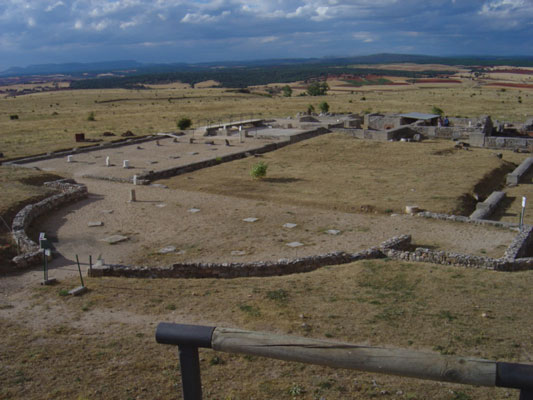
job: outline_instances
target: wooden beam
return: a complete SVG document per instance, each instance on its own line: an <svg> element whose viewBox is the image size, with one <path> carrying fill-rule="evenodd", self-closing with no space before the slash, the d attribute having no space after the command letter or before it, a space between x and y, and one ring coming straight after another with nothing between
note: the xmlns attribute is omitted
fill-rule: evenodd
<svg viewBox="0 0 533 400"><path fill-rule="evenodd" d="M383 373L415 378L475 385L480 386L496 386L496 363L488 360L458 357L400 349L373 347L281 335L224 328L216 328L213 333L212 340L212 349L219 351L267 357L288 361L292 361L365 371Z"/></svg>

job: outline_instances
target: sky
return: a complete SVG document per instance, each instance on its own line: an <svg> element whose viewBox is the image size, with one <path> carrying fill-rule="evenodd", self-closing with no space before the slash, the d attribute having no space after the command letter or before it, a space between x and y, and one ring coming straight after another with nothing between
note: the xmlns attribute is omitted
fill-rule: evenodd
<svg viewBox="0 0 533 400"><path fill-rule="evenodd" d="M444 55L533 55L533 0L254 0L0 0L0 72L10 67L52 63L132 60L151 63L227 61L362 55L381 53Z"/></svg>

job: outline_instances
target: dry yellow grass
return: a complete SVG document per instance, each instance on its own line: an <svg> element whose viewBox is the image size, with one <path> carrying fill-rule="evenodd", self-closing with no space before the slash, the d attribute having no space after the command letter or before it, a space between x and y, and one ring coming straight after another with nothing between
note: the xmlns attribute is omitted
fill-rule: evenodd
<svg viewBox="0 0 533 400"><path fill-rule="evenodd" d="M297 90L292 98L278 97L270 98L263 95L239 93L222 89L185 89L179 84L149 90L123 90L119 89L49 92L0 99L0 149L6 157L14 157L79 146L74 140L74 133L83 132L91 139L105 139L100 135L107 130L119 134L129 130L139 135L176 130L176 120L185 116L191 118L196 126L205 125L208 121L217 122L253 117L282 117L306 110L310 103L316 108L320 102L327 101L332 112L408 112L412 111L429 112L434 105L440 107L450 116L477 116L489 114L496 119L522 122L530 114L533 107L533 92L529 90L468 87L476 83L466 83L461 86L428 88L393 86L385 87L347 88L324 97L299 97ZM90 112L94 113L95 121L87 121ZM10 120L10 115L19 115L19 120Z"/></svg>
<svg viewBox="0 0 533 400"><path fill-rule="evenodd" d="M307 141L298 143L258 158L248 158L162 181L169 187L256 199L352 212L366 211L389 212L403 212L405 206L414 204L435 212L458 213L470 212L473 204L472 196L474 191L481 195L488 195L499 183L504 174L511 171L521 159L519 155L506 151L503 161L495 156L492 151L483 149L468 151L454 149L452 142L426 141L421 143L381 142L355 139L343 134L328 134ZM251 179L249 173L252 166L260 160L268 164L267 178L259 181ZM481 186L477 184L492 171L497 172Z"/></svg>
<svg viewBox="0 0 533 400"><path fill-rule="evenodd" d="M161 321L202 324L264 331L378 346L389 346L514 362L531 362L533 348L530 338L531 314L523 311L533 307L530 288L533 283L533 272L505 273L389 261L365 261L344 266L324 268L310 273L280 277L225 280L188 280L86 279L90 292L82 297L60 297L58 291L77 285L75 280L64 281L58 286L27 289L25 300L15 303L5 297L0 304L0 313L16 315L19 309L24 309L24 318L0 317L0 349L3 359L0 365L0 394L1 398L82 399L100 398L113 399L167 399L180 397L181 385L176 348L156 344L154 338L155 325ZM202 350L200 356L205 399L365 399L384 396L396 399L501 399L518 397L517 391L445 384L234 355Z"/></svg>
<svg viewBox="0 0 533 400"><path fill-rule="evenodd" d="M530 336L532 297L533 272L503 273L382 260L325 268L306 274L270 278L223 280L188 280L86 279L90 292L81 298L59 296L60 291L80 284L75 279L65 280L58 286L31 288L17 275L2 280L4 294L0 300L0 398L113 399L165 399L178 397L181 389L176 349L155 344L153 336L157 321L166 321L226 326L377 345L386 345L514 362L532 362L533 347ZM497 118L522 120L533 104L533 95L523 90L521 105L515 101L519 90L457 88L395 91L389 93L360 91L317 98L304 97L274 98L234 93L219 89L176 89L170 87L139 91L112 90L46 93L0 100L0 149L9 157L75 146L72 135L80 130L95 138L108 129L117 133L127 130L142 134L175 129L175 118L189 115L198 126L207 118L226 120L243 115L285 116L326 100L334 111L430 111L435 104L451 115L491 114ZM453 151L431 156L431 152L451 149L451 143L380 143L355 140L338 135L329 135L263 156L269 167L266 181L252 182L248 175L251 164L260 159L248 159L191 174L192 180L171 180L194 190L211 190L257 198L268 197L326 208L349 208L370 203L379 210L400 208L412 201L430 209L453 210L460 194L469 193L486 172L503 165L489 150ZM406 379L201 351L201 362L206 399L333 399L382 397L413 399L502 399L519 395L512 390L475 388ZM17 184L35 172L3 169L0 179L10 195L1 199L4 209L45 192ZM504 152L504 161L520 162L519 155ZM86 121L90 111L95 112L96 121ZM8 115L17 113L21 119L10 121Z"/></svg>

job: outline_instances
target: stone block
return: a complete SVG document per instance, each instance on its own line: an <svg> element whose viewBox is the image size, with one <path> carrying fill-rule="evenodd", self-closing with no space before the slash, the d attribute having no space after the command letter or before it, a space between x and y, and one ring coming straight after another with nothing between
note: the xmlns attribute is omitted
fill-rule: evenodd
<svg viewBox="0 0 533 400"><path fill-rule="evenodd" d="M77 296L81 295L87 292L88 291L87 287L83 286L80 286L73 289L68 292L70 295Z"/></svg>
<svg viewBox="0 0 533 400"><path fill-rule="evenodd" d="M125 236L121 235L113 235L111 236L110 236L101 240L110 244L115 244L128 240L129 238Z"/></svg>

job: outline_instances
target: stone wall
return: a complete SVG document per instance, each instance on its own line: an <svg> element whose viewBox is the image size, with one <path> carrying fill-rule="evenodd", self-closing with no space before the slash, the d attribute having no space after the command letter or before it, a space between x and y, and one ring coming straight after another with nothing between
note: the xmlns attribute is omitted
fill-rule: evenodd
<svg viewBox="0 0 533 400"><path fill-rule="evenodd" d="M427 211L424 211L416 214L414 214L418 217L458 222L467 223L478 225L488 225L506 228L514 229L518 229L518 224L516 223L503 222L484 219L472 219L468 217L464 216L460 216L440 213L435 213Z"/></svg>
<svg viewBox="0 0 533 400"><path fill-rule="evenodd" d="M425 248L416 248L412 251L411 236L407 235L396 236L380 244L378 248L374 247L357 253L338 252L289 260L281 259L277 261L241 263L179 263L167 266L154 267L138 266L127 266L118 264L102 265L95 265L89 273L91 277L113 276L118 277L153 278L218 278L259 277L280 275L313 271L323 266L344 264L366 259L377 259L386 257L398 260L414 262L422 262L443 265L452 265L470 268L480 268L501 271L513 271L533 269L533 258L526 258L527 249L533 242L533 227L528 227L519 233L502 258L496 258L443 251L437 251Z"/></svg>
<svg viewBox="0 0 533 400"><path fill-rule="evenodd" d="M217 165L221 163L227 162L247 157L254 154L261 154L270 152L296 142L304 140L330 132L327 128L320 127L313 130L290 136L287 140L279 142L270 143L256 149L243 151L236 153L227 155L220 157L197 162L182 166L173 167L161 170L151 171L137 176L138 183L143 184L147 184L152 181L161 179L165 179L209 167ZM89 176L92 178L99 178L95 176ZM133 181L130 178L128 182Z"/></svg>
<svg viewBox="0 0 533 400"><path fill-rule="evenodd" d="M520 258L525 258L527 255L530 247L533 242L533 226L524 226L523 228L515 238L511 244L505 252L503 258L510 260L514 260Z"/></svg>
<svg viewBox="0 0 533 400"><path fill-rule="evenodd" d="M522 149L530 151L533 151L533 138L504 137L486 136L485 139L485 147L496 149Z"/></svg>
<svg viewBox="0 0 533 400"><path fill-rule="evenodd" d="M523 176L530 170L533 165L533 157L528 157L511 173L507 175L506 180L506 184L509 185L517 185L522 177Z"/></svg>
<svg viewBox="0 0 533 400"><path fill-rule="evenodd" d="M506 196L505 192L498 191L494 191L486 200L482 202L478 202L476 205L476 210L470 215L469 219L485 219L491 215L495 211L499 204Z"/></svg>
<svg viewBox="0 0 533 400"><path fill-rule="evenodd" d="M44 214L65 204L78 201L88 196L87 187L84 185L76 184L73 180L65 179L45 183L44 185L61 191L62 192L51 196L37 203L28 205L18 212L12 223L12 236L22 254L15 257L12 261L18 268L24 268L41 261L43 256L38 244L28 237L26 230L35 219Z"/></svg>
<svg viewBox="0 0 533 400"><path fill-rule="evenodd" d="M118 140L114 142L100 143L96 145L82 147L55 151L49 153L36 155L28 157L15 158L4 161L0 164L11 165L18 165L56 158L61 158L70 155L83 153L105 149L119 147L127 145L136 144L161 139L161 136L148 136L132 139Z"/></svg>
<svg viewBox="0 0 533 400"><path fill-rule="evenodd" d="M91 277L113 276L120 277L151 278L226 278L249 277L260 277L282 275L296 273L309 272L324 266L345 264L364 259L373 259L383 257L378 249L373 248L357 253L349 253L339 252L301 258L291 260L285 259L268 262L232 263L179 263L167 266L155 267L133 267L115 264L109 265L95 265L89 273Z"/></svg>

